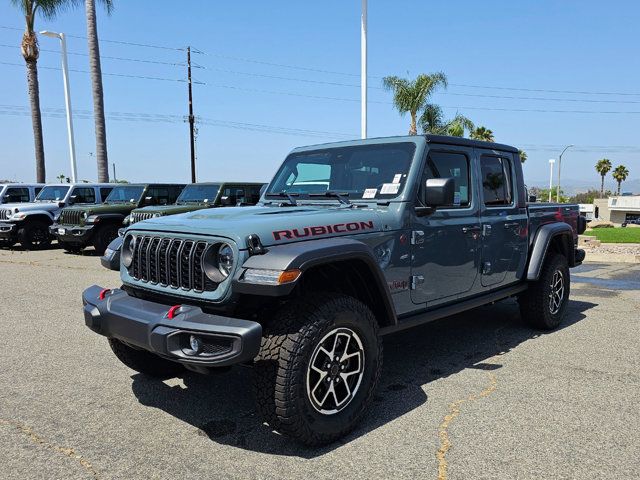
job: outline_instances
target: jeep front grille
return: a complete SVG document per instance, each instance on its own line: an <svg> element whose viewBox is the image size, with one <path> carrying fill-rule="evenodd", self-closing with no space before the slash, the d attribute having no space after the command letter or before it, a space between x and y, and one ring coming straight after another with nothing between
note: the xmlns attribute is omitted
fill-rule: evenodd
<svg viewBox="0 0 640 480"><path fill-rule="evenodd" d="M153 213L141 212L132 212L131 215L130 220L130 224L132 224L140 221L145 220L152 218L153 218L154 214Z"/></svg>
<svg viewBox="0 0 640 480"><path fill-rule="evenodd" d="M8 219L11 215L11 210L9 209L4 209L0 210L0 220L8 220Z"/></svg>
<svg viewBox="0 0 640 480"><path fill-rule="evenodd" d="M82 216L82 211L78 210L71 210L63 209L59 217L58 222L59 224L74 225L80 225Z"/></svg>
<svg viewBox="0 0 640 480"><path fill-rule="evenodd" d="M218 285L207 278L202 267L202 259L206 250L211 244L207 242L173 238L164 238L144 235L137 237L134 247L132 262L128 270L130 275L135 279L144 282L199 292L208 291L214 291Z"/></svg>

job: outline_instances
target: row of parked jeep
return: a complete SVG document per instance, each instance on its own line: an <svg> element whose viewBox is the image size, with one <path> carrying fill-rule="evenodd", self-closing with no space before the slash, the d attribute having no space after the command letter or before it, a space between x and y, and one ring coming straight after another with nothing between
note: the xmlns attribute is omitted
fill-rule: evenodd
<svg viewBox="0 0 640 480"><path fill-rule="evenodd" d="M0 187L0 247L11 247L18 243L24 248L29 250L47 248L55 238L66 251L77 253L89 246L94 246L98 254L102 254L111 241L117 237L119 229L141 220L213 207L254 205L259 200L263 184L242 182L216 182L218 183L174 184L160 183L138 184L82 183L76 184L5 184Z"/></svg>

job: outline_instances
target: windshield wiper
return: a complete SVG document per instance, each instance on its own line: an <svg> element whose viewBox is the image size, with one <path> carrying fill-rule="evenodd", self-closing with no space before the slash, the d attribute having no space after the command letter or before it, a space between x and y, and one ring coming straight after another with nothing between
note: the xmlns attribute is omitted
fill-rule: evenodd
<svg viewBox="0 0 640 480"><path fill-rule="evenodd" d="M348 199L349 193L347 192L343 193L339 193L335 191L328 191L321 193L310 193L308 197L317 196L330 197L337 198L341 204L346 205L351 205L351 203Z"/></svg>
<svg viewBox="0 0 640 480"><path fill-rule="evenodd" d="M287 198L292 206L297 206L297 202L293 196L297 197L300 195L297 193L290 193L285 191L282 191L278 192L270 192L265 195L266 197L273 196L283 198Z"/></svg>

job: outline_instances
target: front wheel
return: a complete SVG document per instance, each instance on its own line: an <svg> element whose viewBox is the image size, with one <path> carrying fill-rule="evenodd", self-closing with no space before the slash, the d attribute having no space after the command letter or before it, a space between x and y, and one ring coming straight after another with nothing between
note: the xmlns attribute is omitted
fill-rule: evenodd
<svg viewBox="0 0 640 480"><path fill-rule="evenodd" d="M0 239L0 248L9 248L13 247L14 244L15 246L15 241L11 240L6 240L2 239L1 241Z"/></svg>
<svg viewBox="0 0 640 480"><path fill-rule="evenodd" d="M255 370L256 378L255 386L258 408L267 423L273 428L308 445L326 444L343 436L353 429L370 403L379 378L382 364L382 344L379 338L376 319L368 307L354 298L338 294L327 293L303 297L286 305L266 327Z"/></svg>
<svg viewBox="0 0 640 480"><path fill-rule="evenodd" d="M105 251L108 246L118 235L118 226L114 225L106 225L99 227L95 234L94 246L98 255L103 255Z"/></svg>
<svg viewBox="0 0 640 480"><path fill-rule="evenodd" d="M83 250L83 246L74 244L72 243L62 241L58 241L59 244L66 252L74 254L78 254Z"/></svg>
<svg viewBox="0 0 640 480"><path fill-rule="evenodd" d="M34 221L27 224L18 231L18 238L21 246L27 250L37 250L47 248L51 243L51 238L48 229L48 225L43 222L38 221Z"/></svg>
<svg viewBox="0 0 640 480"><path fill-rule="evenodd" d="M519 298L521 315L525 321L535 328L546 330L551 330L557 328L565 314L570 292L570 274L567 259L562 254L550 254L543 266L539 279L531 283L529 287Z"/></svg>

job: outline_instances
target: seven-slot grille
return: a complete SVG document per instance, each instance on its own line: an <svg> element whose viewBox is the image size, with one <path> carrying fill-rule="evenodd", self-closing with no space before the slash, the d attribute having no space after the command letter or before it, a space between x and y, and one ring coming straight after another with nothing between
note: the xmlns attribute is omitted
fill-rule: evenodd
<svg viewBox="0 0 640 480"><path fill-rule="evenodd" d="M154 213L140 212L132 212L131 216L130 221L131 224L136 222L153 218Z"/></svg>
<svg viewBox="0 0 640 480"><path fill-rule="evenodd" d="M80 225L82 216L82 211L78 210L71 210L63 209L58 220L58 224L76 225Z"/></svg>
<svg viewBox="0 0 640 480"><path fill-rule="evenodd" d="M206 291L214 291L217 287L217 283L213 282L206 276L202 266L202 260L206 250L213 244L203 241L197 241L185 239L167 238L148 236L137 236L133 252L133 259L129 271L130 275L137 280L199 292Z"/></svg>
<svg viewBox="0 0 640 480"><path fill-rule="evenodd" d="M8 220L8 219L11 215L11 210L9 209L1 209L0 212L0 220Z"/></svg>

